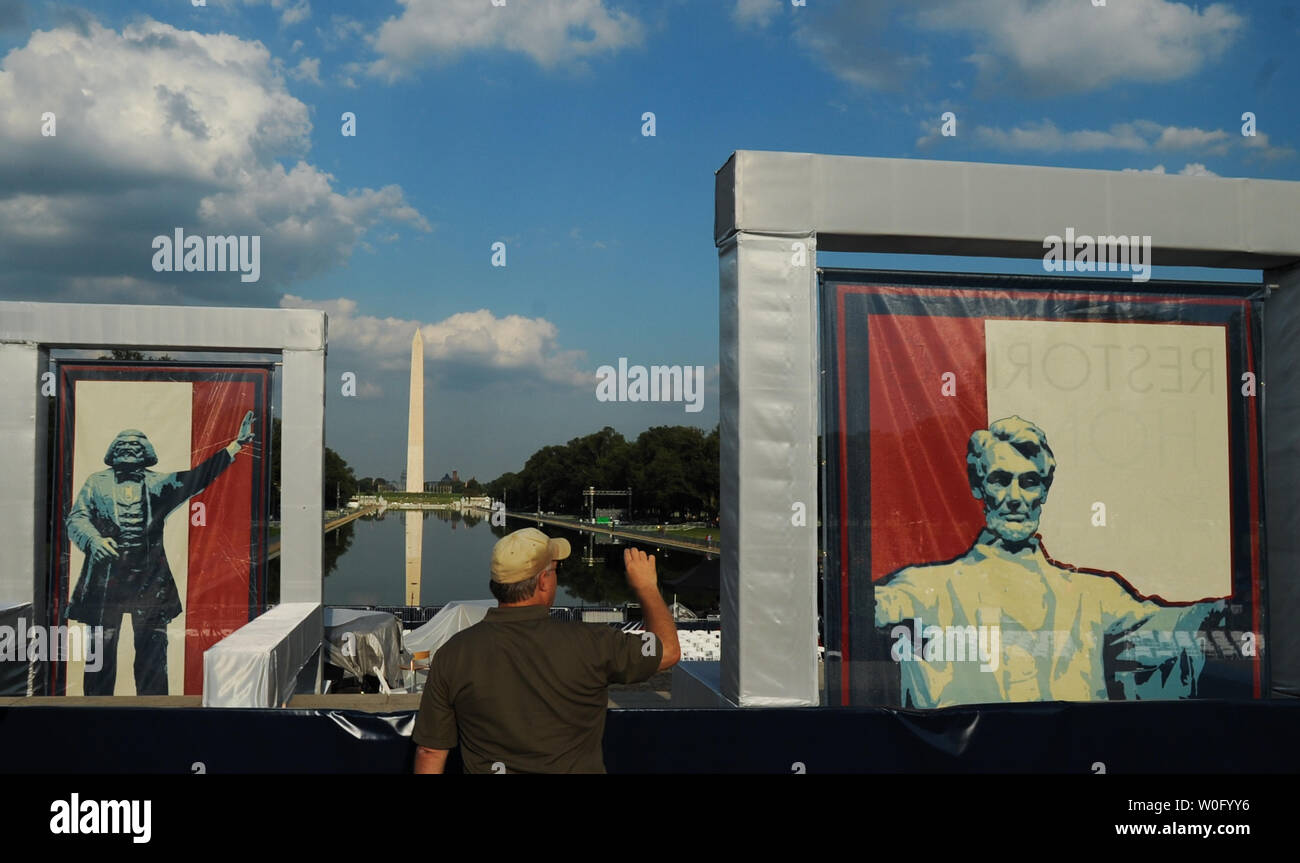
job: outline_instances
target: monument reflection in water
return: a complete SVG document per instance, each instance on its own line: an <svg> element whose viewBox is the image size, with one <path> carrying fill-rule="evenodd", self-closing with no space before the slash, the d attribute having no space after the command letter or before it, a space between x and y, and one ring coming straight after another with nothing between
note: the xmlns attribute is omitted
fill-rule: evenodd
<svg viewBox="0 0 1300 863"><path fill-rule="evenodd" d="M405 519L405 605L410 606L421 605L421 599L423 532L423 520L421 511L409 510L404 513Z"/></svg>
<svg viewBox="0 0 1300 863"><path fill-rule="evenodd" d="M325 605L442 605L455 600L490 599L488 566L493 544L508 532L537 523L511 517L506 527L495 527L479 513L450 510L411 510L364 517L341 528L347 535L325 537L326 558L333 549L339 551L328 566L324 587ZM627 541L543 524L540 528L549 535L568 538L574 553L560 565L557 606L618 605L635 599L627 589L622 560ZM656 555L661 584L681 576L704 560L704 555L675 550L657 551L652 538L636 545ZM690 591L677 593L678 600L701 616L716 610L717 592ZM672 586L663 586L664 595L671 603L674 593Z"/></svg>

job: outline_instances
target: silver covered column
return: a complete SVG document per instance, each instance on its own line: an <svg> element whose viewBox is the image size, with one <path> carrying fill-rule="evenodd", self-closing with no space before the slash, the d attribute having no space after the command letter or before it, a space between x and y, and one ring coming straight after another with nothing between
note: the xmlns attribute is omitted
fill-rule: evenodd
<svg viewBox="0 0 1300 863"><path fill-rule="evenodd" d="M763 234L741 230L720 242L721 478L721 526L726 535L721 558L722 695L739 706L810 706L818 705L816 592L818 510L816 445L818 426L814 243L811 232L798 235Z"/></svg>

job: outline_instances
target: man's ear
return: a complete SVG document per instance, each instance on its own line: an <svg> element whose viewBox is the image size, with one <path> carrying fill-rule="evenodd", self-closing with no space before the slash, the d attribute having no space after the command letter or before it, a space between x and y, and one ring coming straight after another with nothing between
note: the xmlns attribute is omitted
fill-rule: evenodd
<svg viewBox="0 0 1300 863"><path fill-rule="evenodd" d="M977 500L982 502L984 496L982 490L979 486L972 485L970 488L973 497Z"/></svg>

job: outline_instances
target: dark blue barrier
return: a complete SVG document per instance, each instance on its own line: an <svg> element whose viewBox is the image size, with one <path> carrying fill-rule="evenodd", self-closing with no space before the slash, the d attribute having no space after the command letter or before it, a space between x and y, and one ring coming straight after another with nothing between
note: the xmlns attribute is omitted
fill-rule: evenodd
<svg viewBox="0 0 1300 863"><path fill-rule="evenodd" d="M942 772L947 773L1300 773L1300 700L1246 702L1198 701L1173 702L1003 705L921 712L871 708L680 710L610 710L605 734L605 763L610 773ZM414 751L409 736L415 713L371 714L357 711L35 706L0 708L0 771L30 773L400 773L409 771Z"/></svg>

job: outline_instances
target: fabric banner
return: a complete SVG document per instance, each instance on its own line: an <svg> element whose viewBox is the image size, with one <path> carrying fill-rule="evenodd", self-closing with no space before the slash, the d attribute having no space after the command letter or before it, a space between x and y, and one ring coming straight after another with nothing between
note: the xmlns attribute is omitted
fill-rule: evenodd
<svg viewBox="0 0 1300 863"><path fill-rule="evenodd" d="M269 466L265 428L270 415L270 367L265 365L209 365L160 362L63 362L58 363L59 415L50 610L53 627L64 627L84 648L49 657L49 691L69 695L202 694L202 653L264 610Z"/></svg>
<svg viewBox="0 0 1300 863"><path fill-rule="evenodd" d="M1115 281L834 272L822 275L826 458L824 625L829 703L933 707L997 702L1259 697L1266 682L1257 345L1262 307L1257 287L1167 283L1133 295Z"/></svg>

